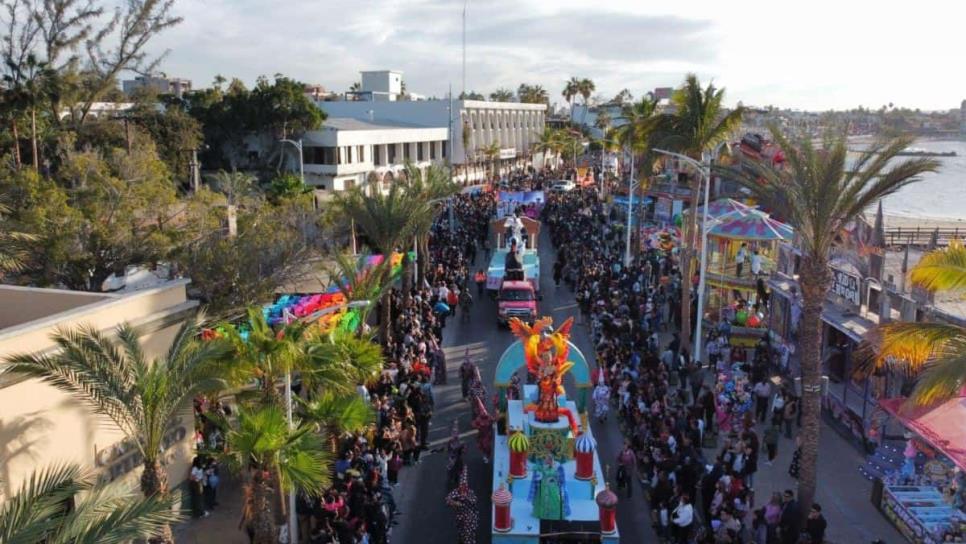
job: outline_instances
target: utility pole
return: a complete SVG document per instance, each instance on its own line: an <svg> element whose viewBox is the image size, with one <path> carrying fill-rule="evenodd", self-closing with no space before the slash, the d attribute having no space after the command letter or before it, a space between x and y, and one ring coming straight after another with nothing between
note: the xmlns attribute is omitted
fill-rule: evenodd
<svg viewBox="0 0 966 544"><path fill-rule="evenodd" d="M464 0L464 3L462 15L462 95L465 100L466 94L466 13L468 0Z"/></svg>

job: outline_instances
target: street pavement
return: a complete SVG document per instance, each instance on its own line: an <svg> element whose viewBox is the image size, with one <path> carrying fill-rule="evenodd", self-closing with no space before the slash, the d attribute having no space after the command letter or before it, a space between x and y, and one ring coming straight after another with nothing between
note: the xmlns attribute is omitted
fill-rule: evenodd
<svg viewBox="0 0 966 544"><path fill-rule="evenodd" d="M448 384L434 387L436 405L430 431L431 447L440 451L424 453L421 464L402 470L396 500L403 515L392 536L393 543L449 544L457 542L453 514L445 504L446 457L445 444L450 435L452 422L457 419L467 448L464 456L471 485L477 495L480 508L480 522L477 543L490 543L492 466L484 463L476 443L469 404L462 400L458 370L467 347L480 370L482 379L491 398L495 391L493 384L495 369L501 354L515 339L510 331L496 325L496 304L487 297L476 298L469 321L461 322L459 312L448 319L443 335L447 361ZM542 275L539 308L541 315L552 315L557 326L571 316L580 319L573 293L563 285L555 287L552 280L552 265L556 257L545 228L539 242ZM618 525L623 542L656 542L656 537L650 526L649 515L639 487L635 487L631 500L622 497L618 507ZM592 424L598 444L602 466L610 465L612 488L616 489L613 476L616 472L616 457L623 444L615 417L600 425L595 420ZM572 340L585 355L593 368L593 353L586 326L580 324L573 329ZM481 253L475 267L483 266L484 257ZM572 383L564 382L569 392L573 392Z"/></svg>
<svg viewBox="0 0 966 544"><path fill-rule="evenodd" d="M507 329L497 327L495 303L486 297L475 301L470 321L461 322L459 313L449 318L444 333L444 346L447 356L447 384L434 387L436 406L430 430L431 450L423 453L421 463L404 468L394 493L401 515L391 537L393 544L452 544L457 542L454 516L445 504L446 458L445 446L453 421L457 419L466 448L464 458L468 467L470 483L477 495L480 512L478 543L489 544L492 509L489 497L491 492L491 465L484 464L476 444L469 406L461 397L458 369L467 347L480 369L482 378L491 397L494 393L493 380L498 358L515 339ZM862 456L836 432L823 424L820 452L818 500L829 523L827 541L836 544L864 544L881 537L887 544L905 542L899 534L872 505L869 499L871 484L859 475L857 468L862 462ZM240 515L240 491L229 479L220 491L221 506L210 517L182 523L175 531L178 543L231 544L248 542L237 526ZM551 275L555 255L546 230L539 239L542 268L540 313L552 315L558 325L571 315L578 321L571 338L593 365L594 352L591 348L587 327L580 322L573 294L564 286L554 287ZM636 544L658 542L651 525L647 505L640 486L635 482L631 499L621 492L617 518L622 543ZM765 502L773 491L795 488L795 482L786 472L795 446L792 440L782 438L776 463L771 467L760 462L755 484L756 508ZM592 421L602 466L609 466L611 487L616 490L614 479L617 454L623 443L613 409L610 418L603 424ZM705 449L706 457L711 458L718 452ZM475 267L485 264L481 254ZM566 382L569 392L573 383Z"/></svg>

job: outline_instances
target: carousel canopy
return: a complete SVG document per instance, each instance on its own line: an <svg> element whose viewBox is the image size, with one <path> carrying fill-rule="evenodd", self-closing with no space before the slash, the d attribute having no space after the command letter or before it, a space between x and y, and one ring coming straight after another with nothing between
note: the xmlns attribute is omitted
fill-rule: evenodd
<svg viewBox="0 0 966 544"><path fill-rule="evenodd" d="M879 404L887 411L899 419L904 426L919 435L948 457L961 468L966 470L966 426L962 423L966 418L966 397L958 397L934 407L903 409L904 398L881 400Z"/></svg>
<svg viewBox="0 0 966 544"><path fill-rule="evenodd" d="M746 210L730 212L717 218L714 225L708 232L709 236L732 239L756 241L792 240L794 231L790 226L771 218L768 214L759 210L750 208Z"/></svg>
<svg viewBox="0 0 966 544"><path fill-rule="evenodd" d="M724 198L713 201L708 204L708 218L718 218L734 212L746 212L756 208L729 198ZM698 215L703 217L704 209L704 205L697 208Z"/></svg>

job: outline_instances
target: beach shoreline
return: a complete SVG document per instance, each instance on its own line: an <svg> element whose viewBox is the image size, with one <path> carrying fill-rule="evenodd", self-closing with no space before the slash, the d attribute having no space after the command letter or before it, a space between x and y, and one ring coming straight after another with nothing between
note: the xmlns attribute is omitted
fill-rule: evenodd
<svg viewBox="0 0 966 544"><path fill-rule="evenodd" d="M896 215L884 214L883 216L885 228L890 229L896 228L909 229L916 229L916 228L933 230L937 228L944 229L953 229L960 228L966 235L966 218L960 219L956 219L937 217ZM870 219L874 220L874 214Z"/></svg>

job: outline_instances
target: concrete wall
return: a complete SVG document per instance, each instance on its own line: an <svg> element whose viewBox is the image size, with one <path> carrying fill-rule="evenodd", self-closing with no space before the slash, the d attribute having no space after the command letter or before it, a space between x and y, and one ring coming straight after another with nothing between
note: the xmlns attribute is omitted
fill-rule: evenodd
<svg viewBox="0 0 966 544"><path fill-rule="evenodd" d="M6 329L48 316L111 298L113 295L98 293L77 292L64 290L32 288L2 285L0 289L0 334Z"/></svg>
<svg viewBox="0 0 966 544"><path fill-rule="evenodd" d="M123 446L123 434L109 419L97 415L86 405L38 380L7 380L0 384L0 501L14 493L34 469L70 462L95 470L98 477L108 480L120 479L136 486L140 471L138 455L132 448ZM147 356L153 358L165 353L184 317L194 313L198 303L186 300L185 281L177 281L161 287L114 298L35 321L13 329L0 330L0 361L15 353L46 351L53 346L48 336L59 327L73 327L83 323L107 331L126 321L139 326ZM171 487L177 486L185 479L191 457L191 439L194 428L190 404L171 430L169 448L164 452Z"/></svg>

